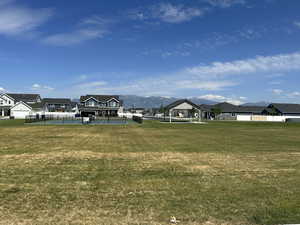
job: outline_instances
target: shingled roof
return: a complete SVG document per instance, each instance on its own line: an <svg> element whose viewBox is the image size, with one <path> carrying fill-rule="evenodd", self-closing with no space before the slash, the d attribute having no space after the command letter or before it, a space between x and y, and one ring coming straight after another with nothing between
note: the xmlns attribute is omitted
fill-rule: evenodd
<svg viewBox="0 0 300 225"><path fill-rule="evenodd" d="M235 112L238 113L262 113L265 109L267 107L259 106L239 106Z"/></svg>
<svg viewBox="0 0 300 225"><path fill-rule="evenodd" d="M178 100L172 103L165 107L168 111L169 110L183 103L187 103L193 106L194 108L201 109L201 107L195 104L187 99L180 99L182 100Z"/></svg>
<svg viewBox="0 0 300 225"><path fill-rule="evenodd" d="M14 99L17 102L23 101L24 102L36 102L40 99L41 99L40 95L38 94L21 94L11 93L7 93L7 95Z"/></svg>
<svg viewBox="0 0 300 225"><path fill-rule="evenodd" d="M285 104L277 103L273 103L269 105L268 108L273 108L277 109L280 113L286 114L284 113L296 114L300 114L300 104Z"/></svg>
<svg viewBox="0 0 300 225"><path fill-rule="evenodd" d="M82 96L80 97L80 101L83 102L89 99L89 98L93 98L100 102L106 102L113 98L114 98L119 101L119 96L115 95L85 95L87 96Z"/></svg>
<svg viewBox="0 0 300 225"><path fill-rule="evenodd" d="M67 104L71 105L71 99L65 98L45 98L42 100L44 104Z"/></svg>
<svg viewBox="0 0 300 225"><path fill-rule="evenodd" d="M229 112L231 113L232 112L236 112L238 110L238 106L225 102L221 102L223 103L214 104L216 105L212 106L212 109L222 109L220 110L224 113Z"/></svg>

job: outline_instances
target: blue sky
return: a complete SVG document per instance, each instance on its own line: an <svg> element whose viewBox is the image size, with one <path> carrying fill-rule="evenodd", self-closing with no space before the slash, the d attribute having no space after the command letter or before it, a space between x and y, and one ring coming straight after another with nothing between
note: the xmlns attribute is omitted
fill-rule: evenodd
<svg viewBox="0 0 300 225"><path fill-rule="evenodd" d="M300 103L300 44L300 0L171 0L167 1L145 0L113 0L107 1L91 0L87 1L77 0L68 1L54 0L0 0L0 92L14 92L39 93L46 97L77 97L83 94L132 94L149 96L197 97L220 101L229 101L236 104L260 101Z"/></svg>

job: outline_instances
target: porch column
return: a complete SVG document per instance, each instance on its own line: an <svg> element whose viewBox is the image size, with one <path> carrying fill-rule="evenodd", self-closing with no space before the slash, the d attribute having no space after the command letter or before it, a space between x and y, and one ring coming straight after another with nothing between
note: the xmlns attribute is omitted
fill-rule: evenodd
<svg viewBox="0 0 300 225"><path fill-rule="evenodd" d="M1 116L4 117L4 109L1 109Z"/></svg>
<svg viewBox="0 0 300 225"><path fill-rule="evenodd" d="M198 110L198 119L199 123L202 119L201 116L202 118L202 112L199 108Z"/></svg>
<svg viewBox="0 0 300 225"><path fill-rule="evenodd" d="M170 108L169 115L169 122L172 123L172 110Z"/></svg>

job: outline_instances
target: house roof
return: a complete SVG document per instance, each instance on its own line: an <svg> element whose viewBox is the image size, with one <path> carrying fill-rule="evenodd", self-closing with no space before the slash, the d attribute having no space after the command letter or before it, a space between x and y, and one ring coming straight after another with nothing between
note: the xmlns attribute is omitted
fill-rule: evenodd
<svg viewBox="0 0 300 225"><path fill-rule="evenodd" d="M201 109L204 111L210 111L217 108L221 109L222 112L239 113L260 113L267 107L257 106L236 106L226 102L222 102L224 103L219 103L214 105L210 105L204 104L200 105Z"/></svg>
<svg viewBox="0 0 300 225"><path fill-rule="evenodd" d="M214 106L215 105L202 104L198 106L202 109L201 110L209 112L210 110L211 112L211 110Z"/></svg>
<svg viewBox="0 0 300 225"><path fill-rule="evenodd" d="M35 103L33 104L27 104L33 109L41 109L45 106L44 105L43 103Z"/></svg>
<svg viewBox="0 0 300 225"><path fill-rule="evenodd" d="M217 109L215 108L221 109L222 112L234 112L238 110L238 106L225 102L221 102L223 103L219 103L212 106L211 109Z"/></svg>
<svg viewBox="0 0 300 225"><path fill-rule="evenodd" d="M80 101L83 102L91 98L93 98L100 102L106 102L114 98L118 101L119 101L119 96L115 95L85 95L87 96L82 96L80 97Z"/></svg>
<svg viewBox="0 0 300 225"><path fill-rule="evenodd" d="M42 100L44 104L70 104L71 106L71 99L63 98L45 98Z"/></svg>
<svg viewBox="0 0 300 225"><path fill-rule="evenodd" d="M239 106L235 109L238 109L234 112L241 113L262 113L265 109L267 107L259 106Z"/></svg>
<svg viewBox="0 0 300 225"><path fill-rule="evenodd" d="M285 104L277 103L273 103L269 105L268 108L272 108L272 107L276 108L279 112L284 113L300 113L300 104Z"/></svg>
<svg viewBox="0 0 300 225"><path fill-rule="evenodd" d="M29 109L31 110L32 108L33 107L28 104L22 101L21 101L19 102L10 108L11 109L12 109L16 107L21 104L25 106Z"/></svg>
<svg viewBox="0 0 300 225"><path fill-rule="evenodd" d="M180 99L182 100L178 100L172 103L165 107L168 111L169 110L183 103L187 103L198 109L201 109L200 106L197 105L187 99Z"/></svg>
<svg viewBox="0 0 300 225"><path fill-rule="evenodd" d="M15 100L15 101L20 102L20 101L27 102L36 102L39 98L40 100L40 95L38 94L21 94L11 93L7 93L7 95Z"/></svg>

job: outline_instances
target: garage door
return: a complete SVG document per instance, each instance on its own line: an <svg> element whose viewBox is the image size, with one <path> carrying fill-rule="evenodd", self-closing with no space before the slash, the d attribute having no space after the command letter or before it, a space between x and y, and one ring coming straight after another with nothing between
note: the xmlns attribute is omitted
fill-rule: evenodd
<svg viewBox="0 0 300 225"><path fill-rule="evenodd" d="M29 115L29 111L12 111L11 116L12 116L16 119L25 119L27 115L28 116Z"/></svg>

